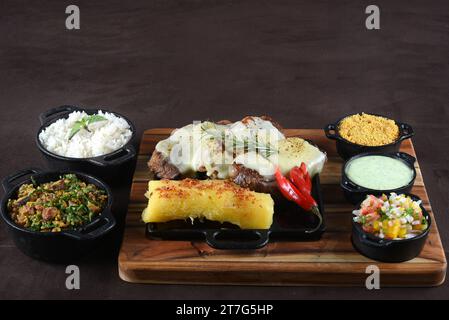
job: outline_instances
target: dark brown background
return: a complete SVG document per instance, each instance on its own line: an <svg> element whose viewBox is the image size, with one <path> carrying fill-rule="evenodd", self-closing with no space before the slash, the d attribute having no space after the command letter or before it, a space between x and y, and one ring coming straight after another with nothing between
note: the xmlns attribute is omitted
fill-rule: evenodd
<svg viewBox="0 0 449 320"><path fill-rule="evenodd" d="M0 1L0 106L1 110L0 177L27 166L45 166L33 142L38 125L37 116L42 111L63 104L99 106L125 114L136 124L139 134L146 128L180 126L199 119L237 119L250 114L269 114L286 127L319 128L347 113L359 111L378 112L413 125L417 134L414 141L445 247L449 247L448 195L449 181L448 157L449 45L449 1L443 1L277 1L161 0L157 1L109 1L105 5L89 1L76 1L81 10L81 31L65 30L65 6L73 2L59 1ZM6 233L4 226L0 226L0 298L289 298L296 299L319 298L448 298L449 286L423 289L384 289L374 292L359 288L320 288L139 285L125 283L118 278L116 257L121 235L120 229L99 252L81 262L81 291L66 291L64 267L46 264L26 258L14 247ZM381 7L381 31L366 31L364 23L366 6L373 2ZM124 186L116 191L116 215L124 217L129 186Z"/></svg>

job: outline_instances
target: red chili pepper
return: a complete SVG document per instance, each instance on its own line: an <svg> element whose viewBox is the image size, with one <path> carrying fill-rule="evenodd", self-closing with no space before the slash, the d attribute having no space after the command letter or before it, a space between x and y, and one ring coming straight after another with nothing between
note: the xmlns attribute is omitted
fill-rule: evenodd
<svg viewBox="0 0 449 320"><path fill-rule="evenodd" d="M314 198L308 193L304 193L300 191L301 193L301 195L307 204L307 208L303 208L306 210L309 211L313 208L311 207L317 207L317 204Z"/></svg>
<svg viewBox="0 0 449 320"><path fill-rule="evenodd" d="M306 183L306 186L308 189L310 193L312 189L312 183L310 175L307 169L306 163L302 162L300 168L303 173L304 179Z"/></svg>
<svg viewBox="0 0 449 320"><path fill-rule="evenodd" d="M283 195L288 199L295 202L302 208L307 211L311 211L314 207L318 207L316 201L312 198L310 194L302 192L296 188L294 184L284 176L283 176L278 167L275 172L275 176L280 190Z"/></svg>
<svg viewBox="0 0 449 320"><path fill-rule="evenodd" d="M292 168L289 174L290 179L293 183L301 192L302 193L309 194L311 193L311 189L309 189L306 181L302 171L299 167L296 167Z"/></svg>
<svg viewBox="0 0 449 320"><path fill-rule="evenodd" d="M288 199L295 202L302 208L306 211L310 212L318 218L318 222L317 226L305 232L312 233L318 230L321 226L323 222L323 219L317 204L316 202L307 190L307 183L304 183L303 186L302 191L295 187L294 183L292 182L283 175L278 167L275 172L275 177L280 190L283 195ZM298 177L302 178L299 173ZM301 178L301 182L305 181Z"/></svg>

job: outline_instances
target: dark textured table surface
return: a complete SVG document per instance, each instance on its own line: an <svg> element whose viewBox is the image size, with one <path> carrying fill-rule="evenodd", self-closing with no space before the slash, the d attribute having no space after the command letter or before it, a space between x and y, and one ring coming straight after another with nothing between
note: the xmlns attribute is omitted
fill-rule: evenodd
<svg viewBox="0 0 449 320"><path fill-rule="evenodd" d="M448 1L290 1L171 0L161 1L109 1L105 4L89 1L76 1L81 11L81 30L71 31L65 29L65 7L72 3L65 1L0 1L0 106L1 110L0 177L29 166L46 167L33 141L38 126L37 114L61 104L99 106L125 114L135 123L139 135L146 128L180 126L199 119L237 119L250 114L269 114L286 127L319 128L347 113L365 111L381 113L413 125L416 132L414 142L445 248L449 248L448 190L449 186L448 152L449 88L449 6ZM423 289L385 288L375 292L360 288L320 288L156 285L137 285L122 282L117 275L117 256L121 233L120 229L94 254L81 261L81 291L65 290L65 267L43 263L27 258L16 249L1 224L0 229L0 298L268 298L306 299L311 298L449 298L449 285ZM372 2L381 7L381 30L368 32L365 27L365 7ZM116 189L116 216L124 218L129 185Z"/></svg>

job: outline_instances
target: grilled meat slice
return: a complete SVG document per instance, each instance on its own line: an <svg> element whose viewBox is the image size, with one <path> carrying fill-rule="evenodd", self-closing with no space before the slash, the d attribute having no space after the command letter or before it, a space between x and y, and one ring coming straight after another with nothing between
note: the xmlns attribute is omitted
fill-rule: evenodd
<svg viewBox="0 0 449 320"><path fill-rule="evenodd" d="M245 166L238 164L234 164L233 169L231 175L231 180L242 187L247 188L253 191L265 193L274 193L277 188L276 181L268 181L263 178L257 171L247 168Z"/></svg>
<svg viewBox="0 0 449 320"><path fill-rule="evenodd" d="M154 173L157 178L164 179L168 179L172 180L181 178L181 174L176 166L172 165L168 160L162 153L155 150L152 155L148 163L149 170Z"/></svg>

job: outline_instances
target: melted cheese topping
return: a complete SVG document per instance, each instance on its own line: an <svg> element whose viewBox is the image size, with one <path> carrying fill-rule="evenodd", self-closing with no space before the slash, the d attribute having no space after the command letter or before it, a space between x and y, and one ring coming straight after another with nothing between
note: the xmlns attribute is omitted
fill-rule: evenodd
<svg viewBox="0 0 449 320"><path fill-rule="evenodd" d="M155 149L169 159L170 163L176 166L185 177L193 176L197 172L205 172L209 177L221 179L229 178L233 164L239 164L256 171L268 181L273 180L275 168L279 165L283 173L287 174L291 168L305 161L311 175L321 172L326 158L324 153L301 138L287 138L270 122L257 117L251 117L244 122L240 121L226 125L221 125L211 122L196 122L173 131L170 137L159 142Z"/></svg>
<svg viewBox="0 0 449 320"><path fill-rule="evenodd" d="M324 164L326 160L326 154L322 152L316 147L312 145L306 140L296 137L281 140L279 143L278 153L270 157L271 162L278 164L282 173L286 176L294 166L299 166L303 161L307 166L308 171L311 177L319 173L323 170Z"/></svg>

